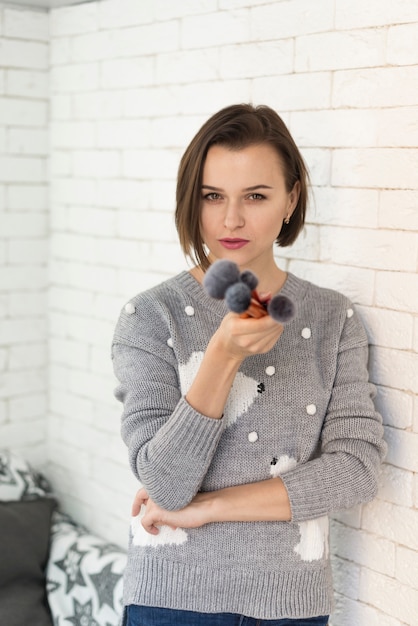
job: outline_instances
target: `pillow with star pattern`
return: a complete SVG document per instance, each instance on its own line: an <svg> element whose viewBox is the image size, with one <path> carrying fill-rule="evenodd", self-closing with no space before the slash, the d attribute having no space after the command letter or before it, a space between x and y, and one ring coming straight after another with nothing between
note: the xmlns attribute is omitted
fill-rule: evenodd
<svg viewBox="0 0 418 626"><path fill-rule="evenodd" d="M0 502L8 502L24 500L31 500L46 496L52 496L52 491L50 485L43 475L37 472L22 458L18 455L8 450L0 450Z"/></svg>
<svg viewBox="0 0 418 626"><path fill-rule="evenodd" d="M126 551L91 534L83 527L77 524L69 517L59 512L55 512L53 520L50 553L47 569L47 594L54 625L73 624L73 626L119 626L123 609L122 590L122 578L126 563Z"/></svg>

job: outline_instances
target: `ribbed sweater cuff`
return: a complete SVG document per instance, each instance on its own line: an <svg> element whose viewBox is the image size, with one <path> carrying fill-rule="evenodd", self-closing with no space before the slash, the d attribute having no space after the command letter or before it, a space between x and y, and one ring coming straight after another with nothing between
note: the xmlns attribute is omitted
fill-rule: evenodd
<svg viewBox="0 0 418 626"><path fill-rule="evenodd" d="M300 522L320 517L327 514L329 510L329 498L327 497L326 488L313 467L308 470L306 466L302 465L280 476L287 490L291 508L292 522Z"/></svg>

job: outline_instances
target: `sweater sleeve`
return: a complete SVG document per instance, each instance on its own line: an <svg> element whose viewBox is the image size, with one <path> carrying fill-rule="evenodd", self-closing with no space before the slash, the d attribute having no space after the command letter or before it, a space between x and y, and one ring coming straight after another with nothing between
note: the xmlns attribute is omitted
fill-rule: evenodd
<svg viewBox="0 0 418 626"><path fill-rule="evenodd" d="M115 397L123 403L121 435L128 448L129 462L134 473L156 503L167 510L175 510L185 507L196 494L207 472L223 431L223 422L204 416L192 408L182 396L179 386L177 367L173 351L166 343L169 336L167 325L156 313L148 320L139 314L129 315L123 311L116 328L112 345L112 355L114 371L119 383L115 391Z"/></svg>
<svg viewBox="0 0 418 626"><path fill-rule="evenodd" d="M299 466L281 476L287 490L291 506L292 521L299 522L319 517L340 509L347 508L373 499L377 493L379 469L386 451L386 445L383 439L383 429L381 416L376 412L374 405L375 389L369 382L367 365L368 359L368 349L366 333L358 317L354 314L345 321L339 345L334 383L322 430L319 456Z"/></svg>

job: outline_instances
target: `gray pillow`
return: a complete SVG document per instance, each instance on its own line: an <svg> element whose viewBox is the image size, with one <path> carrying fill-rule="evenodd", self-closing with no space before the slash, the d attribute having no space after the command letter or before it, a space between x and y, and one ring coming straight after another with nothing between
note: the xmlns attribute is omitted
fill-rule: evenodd
<svg viewBox="0 0 418 626"><path fill-rule="evenodd" d="M40 498L35 500L0 502L0 623L9 626L53 626L46 597L46 581L45 572L48 556L52 513L55 507L55 501L51 498Z"/></svg>

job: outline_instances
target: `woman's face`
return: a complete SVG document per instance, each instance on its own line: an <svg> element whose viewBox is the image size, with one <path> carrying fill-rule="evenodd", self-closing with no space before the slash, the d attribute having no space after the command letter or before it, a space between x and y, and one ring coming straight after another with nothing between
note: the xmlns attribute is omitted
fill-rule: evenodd
<svg viewBox="0 0 418 626"><path fill-rule="evenodd" d="M281 160L275 149L268 144L257 144L236 150L216 144L209 149L204 166L202 179L201 226L202 238L209 250L209 258L211 262L223 258L233 260L243 269L251 269L260 275L269 270L274 262L273 245L282 227L284 219L292 214L299 196L299 182L289 194L286 188Z"/></svg>

